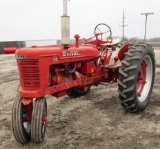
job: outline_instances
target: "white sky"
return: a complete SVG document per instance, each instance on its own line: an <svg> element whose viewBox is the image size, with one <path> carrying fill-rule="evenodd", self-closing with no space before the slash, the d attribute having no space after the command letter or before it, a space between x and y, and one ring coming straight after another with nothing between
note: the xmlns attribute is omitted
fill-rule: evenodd
<svg viewBox="0 0 160 149"><path fill-rule="evenodd" d="M140 14L143 12L152 12L155 14L148 17L147 34L147 38L160 37L160 0L97 0L69 0L68 3L68 13L71 18L71 38L77 33L83 38L92 35L95 27L99 23L104 23L108 24L111 28L114 35L122 36L122 28L118 25L121 25L122 19L123 9L125 12L126 17L125 21L128 26L129 27L125 27L125 36L130 37L128 38L135 37L144 38L144 32L145 16ZM56 39L61 38L61 34L60 17L63 14L62 5L63 0L0 0L0 41L20 40Z"/></svg>

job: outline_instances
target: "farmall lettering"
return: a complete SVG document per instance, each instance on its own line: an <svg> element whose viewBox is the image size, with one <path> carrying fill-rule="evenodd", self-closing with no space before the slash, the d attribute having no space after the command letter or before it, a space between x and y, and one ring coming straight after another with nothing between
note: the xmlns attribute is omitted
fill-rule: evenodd
<svg viewBox="0 0 160 149"><path fill-rule="evenodd" d="M65 57L79 56L81 56L83 54L79 51L63 51L62 55Z"/></svg>

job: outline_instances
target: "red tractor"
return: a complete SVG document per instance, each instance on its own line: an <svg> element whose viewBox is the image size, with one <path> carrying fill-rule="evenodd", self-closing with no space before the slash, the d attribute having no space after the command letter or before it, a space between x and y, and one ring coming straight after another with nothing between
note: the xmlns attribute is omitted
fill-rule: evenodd
<svg viewBox="0 0 160 149"><path fill-rule="evenodd" d="M21 97L15 100L12 111L12 128L15 139L20 143L26 143L31 140L37 143L44 141L47 118L47 105L45 96L49 94L58 98L67 95L72 97L76 97L84 95L88 93L92 85L97 86L101 84L107 85L118 82L118 91L122 106L129 112L138 112L145 109L149 102L154 82L155 70L155 57L153 48L149 45L144 43L136 44L129 44L131 43L122 44L119 37L112 37L112 33L110 27L105 24L100 24L96 26L93 37L86 39L80 40L79 35L75 35L75 43L49 46L35 46L27 48L18 49L16 52L16 57L19 71L20 81L19 93ZM106 27L106 32L101 32L101 27Z"/></svg>

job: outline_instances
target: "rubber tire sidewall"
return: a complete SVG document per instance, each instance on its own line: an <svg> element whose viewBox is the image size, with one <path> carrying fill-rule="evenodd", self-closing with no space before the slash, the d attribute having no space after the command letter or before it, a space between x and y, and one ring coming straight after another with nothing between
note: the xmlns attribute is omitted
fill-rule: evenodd
<svg viewBox="0 0 160 149"><path fill-rule="evenodd" d="M155 57L154 50L150 47L152 46L145 44L147 45L139 45L135 46L137 50L141 50L143 52L134 51L136 52L130 52L130 51L135 49L131 48L127 51L130 53L135 55L133 56L138 56L141 58L138 60L130 60L129 62L131 67L132 66L137 65L138 67L137 69L128 71L127 75L130 76L136 76L134 80L126 82L125 84L127 87L128 88L134 85L134 89L132 91L125 93L126 99L124 98L120 95L120 98L122 102L129 98L134 97L134 100L127 102L124 103L126 104L122 104L126 110L133 111L135 110L136 112L141 111L143 111L147 106L150 100L151 95L154 83L155 71ZM139 69L143 60L146 56L150 57L150 58L152 62L152 75L150 89L146 98L143 102L140 102L140 101L137 96L137 80ZM122 83L124 79L124 78L121 74L120 76L119 79ZM124 61L127 61L129 57L127 54L124 59ZM123 94L123 90L121 86L119 84L119 89ZM122 70L125 70L125 68L128 68L124 65L122 65ZM132 106L133 105L136 107L130 108L128 110L128 107Z"/></svg>
<svg viewBox="0 0 160 149"><path fill-rule="evenodd" d="M147 48L142 47L140 47L144 49L141 56L141 60L139 64L139 68L140 67L143 60L146 56L149 56L152 62L152 75L150 89L146 98L143 102L140 102L140 101L137 96L136 97L136 101L137 103L135 104L138 104L138 108L137 110L139 111L144 110L147 106L149 104L152 91L154 83L155 70L155 66L154 62L155 64L154 54L153 50L151 50ZM136 96L137 94L137 89L136 87L137 85L135 87L135 94ZM140 71L137 71L137 74L136 81L138 77L138 72ZM137 82L135 83L137 84Z"/></svg>

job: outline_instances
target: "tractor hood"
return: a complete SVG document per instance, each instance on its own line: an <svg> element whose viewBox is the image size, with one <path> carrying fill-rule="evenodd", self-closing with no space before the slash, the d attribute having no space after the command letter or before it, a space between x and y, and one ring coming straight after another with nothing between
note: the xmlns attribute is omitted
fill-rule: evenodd
<svg viewBox="0 0 160 149"><path fill-rule="evenodd" d="M75 58L77 60L85 60L94 58L98 58L99 56L99 50L98 52L97 48L89 46L73 47L68 48L70 49L64 49L60 46L56 45L58 46L54 46L40 47L36 46L27 48L22 48L17 50L15 54L16 55L16 59L36 59L44 57L46 58L48 57L52 57L58 61L67 59L68 61L72 61L72 58L75 62Z"/></svg>

